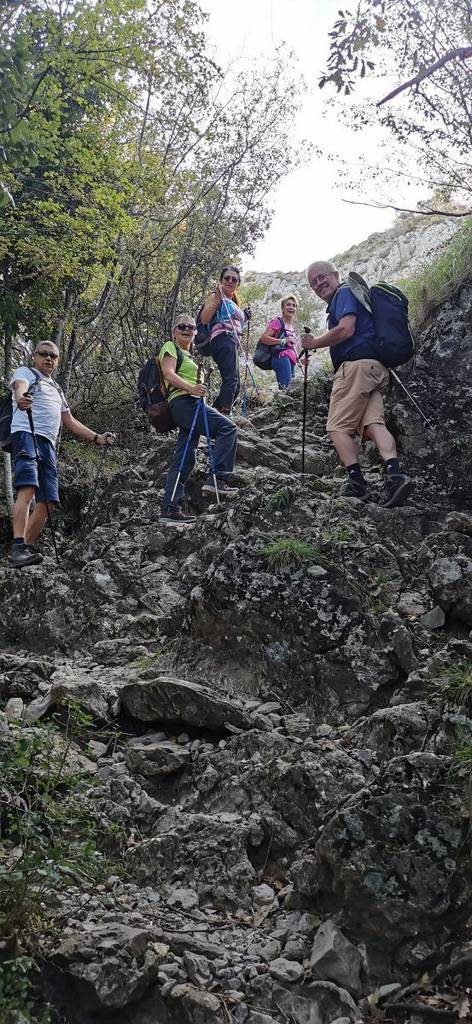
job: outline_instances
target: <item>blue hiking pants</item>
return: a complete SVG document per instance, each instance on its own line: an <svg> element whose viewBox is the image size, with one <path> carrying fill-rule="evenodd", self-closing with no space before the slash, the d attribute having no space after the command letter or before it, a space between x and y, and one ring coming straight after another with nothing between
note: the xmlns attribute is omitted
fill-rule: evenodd
<svg viewBox="0 0 472 1024"><path fill-rule="evenodd" d="M221 333L211 340L211 354L218 367L221 377L221 384L220 391L213 404L217 410L229 412L240 390L240 384L238 346L233 334Z"/></svg>
<svg viewBox="0 0 472 1024"><path fill-rule="evenodd" d="M281 355L274 355L272 358L272 368L275 372L279 388L279 389L284 390L288 387L295 374L295 365L287 356Z"/></svg>
<svg viewBox="0 0 472 1024"><path fill-rule="evenodd" d="M164 514L171 505L171 498L182 461L184 451L197 404L201 400L189 395L175 397L169 404L171 416L175 425L180 428L170 467L166 478L163 505ZM227 479L233 471L235 462L237 431L232 421L213 408L206 406L210 437L214 440L213 453L216 478ZM205 427L201 405L200 406L195 425L181 470L181 475L172 504L179 507L182 501L185 483L194 467L196 459L196 450L201 434L205 435Z"/></svg>

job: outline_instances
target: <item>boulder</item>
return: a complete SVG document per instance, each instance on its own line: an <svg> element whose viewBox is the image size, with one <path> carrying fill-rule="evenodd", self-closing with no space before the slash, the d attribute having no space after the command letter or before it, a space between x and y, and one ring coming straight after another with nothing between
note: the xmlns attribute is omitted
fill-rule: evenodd
<svg viewBox="0 0 472 1024"><path fill-rule="evenodd" d="M319 928L314 940L310 958L310 969L313 976L322 980L331 981L335 983L355 997L359 997L362 990L360 975L362 960L358 951L354 945L346 939L341 931L332 920L327 920Z"/></svg>
<svg viewBox="0 0 472 1024"><path fill-rule="evenodd" d="M227 725L242 729L249 729L258 724L258 718L247 713L233 702L217 695L200 684L170 676L162 676L149 680L140 680L124 686L120 693L122 708L133 718L142 722L180 722L192 727L206 728L210 731L224 731Z"/></svg>

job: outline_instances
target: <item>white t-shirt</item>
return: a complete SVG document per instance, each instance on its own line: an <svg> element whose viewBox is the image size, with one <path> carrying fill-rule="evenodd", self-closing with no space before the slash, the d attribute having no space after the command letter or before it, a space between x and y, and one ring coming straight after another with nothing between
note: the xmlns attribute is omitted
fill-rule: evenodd
<svg viewBox="0 0 472 1024"><path fill-rule="evenodd" d="M13 394L13 411L11 427L11 433L25 431L32 433L27 413L19 409L16 400L13 382L19 380L26 380L29 386L33 383L32 394L33 399L32 410L32 415L35 434L46 437L55 445L61 423L62 413L70 411L60 386L50 378L38 371L39 381L29 367L21 366L15 370L9 386Z"/></svg>

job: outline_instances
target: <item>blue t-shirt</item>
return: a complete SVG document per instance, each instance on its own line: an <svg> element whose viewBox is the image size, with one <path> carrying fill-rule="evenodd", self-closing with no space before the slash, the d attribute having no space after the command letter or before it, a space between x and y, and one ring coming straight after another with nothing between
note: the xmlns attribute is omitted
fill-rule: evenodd
<svg viewBox="0 0 472 1024"><path fill-rule="evenodd" d="M337 370L344 361L355 361L361 359L379 359L376 347L374 326L372 316L356 298L347 285L341 285L332 298L327 308L328 329L332 329L337 326L342 318L347 315L355 315L356 319L354 336L330 348L330 353L334 369Z"/></svg>

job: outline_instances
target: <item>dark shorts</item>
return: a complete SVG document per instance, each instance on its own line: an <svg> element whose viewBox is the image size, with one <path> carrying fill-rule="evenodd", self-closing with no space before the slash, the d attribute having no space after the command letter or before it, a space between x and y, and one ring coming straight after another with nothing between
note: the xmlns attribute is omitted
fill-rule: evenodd
<svg viewBox="0 0 472 1024"><path fill-rule="evenodd" d="M57 463L55 448L50 440L42 436L36 435L36 441L40 463L38 480L38 470L32 434L26 431L18 431L11 434L11 444L15 478L15 489L32 485L36 490L36 502L59 502Z"/></svg>

